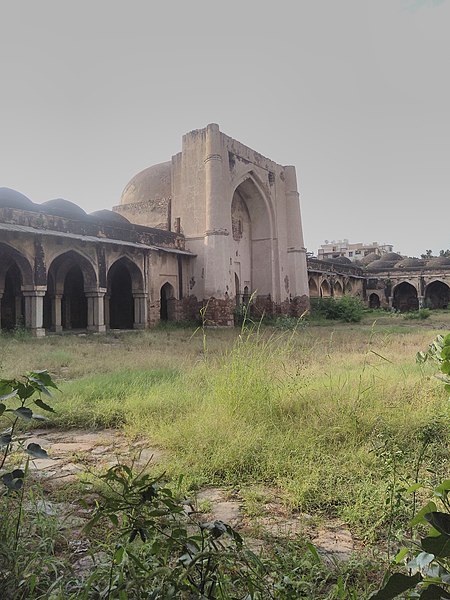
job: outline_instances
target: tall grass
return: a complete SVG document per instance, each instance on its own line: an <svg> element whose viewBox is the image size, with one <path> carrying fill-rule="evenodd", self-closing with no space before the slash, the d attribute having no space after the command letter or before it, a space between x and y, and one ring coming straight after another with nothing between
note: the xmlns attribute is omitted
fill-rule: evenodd
<svg viewBox="0 0 450 600"><path fill-rule="evenodd" d="M168 450L166 469L173 475L183 473L189 485L227 484L237 487L256 482L277 486L290 506L302 511L318 511L343 518L367 534L382 525L386 514L385 505L392 476L388 455L397 456L399 476L407 481L412 477L414 457L419 453L421 432L432 429L435 438L423 466L435 471L437 479L447 470L449 458L444 431L449 419L447 398L432 376L432 367L421 368L415 365L414 356L432 337L429 331L410 330L408 335L400 336L383 327L354 325L330 329L312 328L291 333L275 333L263 328L245 332L232 341L228 334L211 332L213 352L201 353L201 340L194 339L195 359L176 365L176 358L161 368L142 368L143 358L137 357L136 367L86 377L63 384L56 422L63 427L105 427L122 425L130 436L146 436L150 442ZM161 364L150 350L147 361ZM137 352L143 341L136 339Z"/></svg>

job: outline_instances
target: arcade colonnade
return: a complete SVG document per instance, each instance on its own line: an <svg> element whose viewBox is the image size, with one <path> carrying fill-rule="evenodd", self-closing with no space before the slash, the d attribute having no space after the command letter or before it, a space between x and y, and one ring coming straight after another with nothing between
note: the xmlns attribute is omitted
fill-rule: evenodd
<svg viewBox="0 0 450 600"><path fill-rule="evenodd" d="M40 337L49 332L84 330L95 332L104 332L108 329L142 329L161 319L175 318L177 309L176 304L183 294L179 279L182 261L176 256L170 255L170 250L145 251L115 246L107 247L83 244L64 249L53 239L47 243L29 239L20 239L20 249L9 243L0 242L0 325L2 330L24 327L31 330L34 335ZM156 271L151 281L148 275Z"/></svg>

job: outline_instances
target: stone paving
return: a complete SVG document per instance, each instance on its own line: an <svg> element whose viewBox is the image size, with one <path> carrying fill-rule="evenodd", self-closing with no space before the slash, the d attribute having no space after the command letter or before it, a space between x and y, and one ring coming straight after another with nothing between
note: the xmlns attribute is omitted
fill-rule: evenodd
<svg viewBox="0 0 450 600"><path fill-rule="evenodd" d="M343 523L335 520L316 525L311 515L293 512L286 508L274 489L265 489L256 515L248 512L244 500L239 494L220 487L207 487L197 492L192 498L194 507L199 511L202 521L220 520L229 524L244 535L250 546L257 550L263 547L266 536L284 539L300 535L311 540L321 555L332 562L348 560L356 548L352 535ZM86 471L100 472L123 460L129 465L130 455L135 457L135 465L139 468L158 464L164 456L163 451L140 440L130 443L119 430L104 430L93 432L82 430L59 431L49 430L35 430L27 434L27 443L34 442L40 444L48 453L50 458L33 460L30 464L31 473L40 480L47 489L78 481ZM36 509L61 520L61 528L80 528L84 523L88 513L75 502L53 502L45 499Z"/></svg>

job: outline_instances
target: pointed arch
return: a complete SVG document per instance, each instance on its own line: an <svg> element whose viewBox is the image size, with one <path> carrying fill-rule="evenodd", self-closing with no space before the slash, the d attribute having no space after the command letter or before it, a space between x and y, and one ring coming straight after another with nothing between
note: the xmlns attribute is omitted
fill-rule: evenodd
<svg viewBox="0 0 450 600"><path fill-rule="evenodd" d="M115 260L109 269L107 276L107 295L105 301L105 305L106 325L114 329L132 329L135 325L135 304L134 295L137 293L143 293L144 287L143 275L140 268L128 256L123 256Z"/></svg>
<svg viewBox="0 0 450 600"><path fill-rule="evenodd" d="M404 281L396 285L393 290L393 307L397 310L404 312L418 310L419 306L418 294L415 286L408 282Z"/></svg>
<svg viewBox="0 0 450 600"><path fill-rule="evenodd" d="M160 287L160 320L165 321L173 320L173 307L172 305L175 298L175 291L173 285L167 281Z"/></svg>
<svg viewBox="0 0 450 600"><path fill-rule="evenodd" d="M425 306L432 309L447 309L450 304L450 288L448 284L438 279L436 279L428 283L425 289Z"/></svg>
<svg viewBox="0 0 450 600"><path fill-rule="evenodd" d="M310 276L308 283L309 289L309 293L311 297L319 297L319 290L316 282L314 278Z"/></svg>
<svg viewBox="0 0 450 600"><path fill-rule="evenodd" d="M330 297L331 295L331 288L327 280L323 280L320 286L320 297Z"/></svg>

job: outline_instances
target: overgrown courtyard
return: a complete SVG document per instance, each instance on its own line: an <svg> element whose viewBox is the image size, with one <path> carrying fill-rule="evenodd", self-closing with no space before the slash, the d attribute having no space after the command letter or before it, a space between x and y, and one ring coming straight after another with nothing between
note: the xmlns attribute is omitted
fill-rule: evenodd
<svg viewBox="0 0 450 600"><path fill-rule="evenodd" d="M55 440L67 431L73 447L49 454L54 463L78 465L58 486L32 469L30 478L37 481L35 493L54 503L76 505L84 496L81 518L90 516L106 481L97 478L115 463L138 461L140 469L153 454L149 467L152 478L164 474L164 482L176 497L189 498L200 513L218 518L213 504L230 503L239 511L233 524L264 564L253 568L265 570L268 587L250 596L235 581L232 595L220 595L220 585L209 598L363 598L380 585L384 569L399 549L401 537L418 506L428 499L426 487L407 493L419 480L431 488L448 477L449 456L448 435L449 417L448 394L436 377L435 363L416 364L416 353L427 348L437 335L450 331L450 311L435 311L427 320L405 320L402 315L367 311L361 323L307 322L255 325L233 330L167 326L141 332L53 336L38 341L22 333L1 337L0 377L17 377L31 369L48 369L60 389L51 401L55 410L38 436ZM99 561L112 554L114 569L133 578L133 569L125 569L123 556L115 556L117 542L109 526L96 524L89 534L77 526L62 534L57 522L36 516L33 512L30 534L39 537L48 568L37 575L33 586L28 578L16 598L125 598L202 597L175 588L174 595L138 595L106 575L91 587L81 583L82 575L72 572L73 586L64 588L64 579L75 563L74 548L78 548L77 558L95 553ZM320 552L320 535L328 528L351 534L353 556L344 560ZM99 441L83 448L83 435ZM100 548L92 539L110 540ZM50 597L41 587L53 585ZM93 454L105 460L92 460Z"/></svg>

